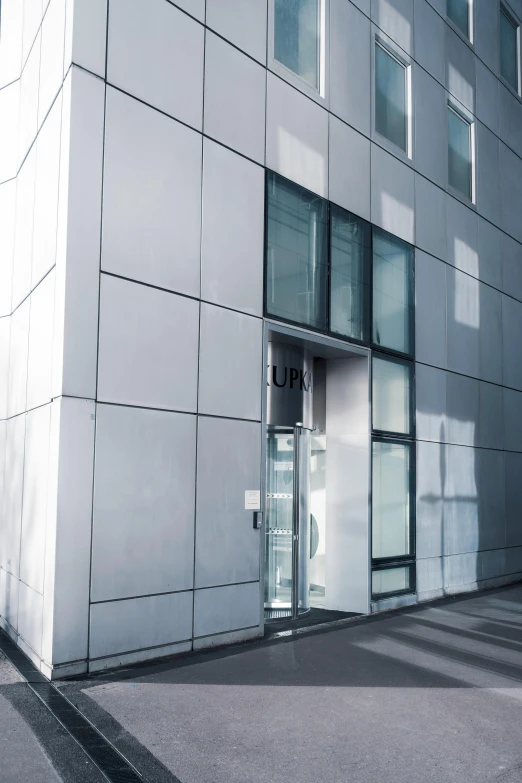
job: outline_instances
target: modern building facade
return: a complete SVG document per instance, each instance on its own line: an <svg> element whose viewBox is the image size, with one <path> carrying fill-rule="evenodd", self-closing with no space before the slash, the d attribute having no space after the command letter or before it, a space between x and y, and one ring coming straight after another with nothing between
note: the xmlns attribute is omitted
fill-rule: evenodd
<svg viewBox="0 0 522 783"><path fill-rule="evenodd" d="M522 199L521 0L2 0L0 43L0 624L50 679L261 636L267 623L307 611L374 612L522 578Z"/></svg>

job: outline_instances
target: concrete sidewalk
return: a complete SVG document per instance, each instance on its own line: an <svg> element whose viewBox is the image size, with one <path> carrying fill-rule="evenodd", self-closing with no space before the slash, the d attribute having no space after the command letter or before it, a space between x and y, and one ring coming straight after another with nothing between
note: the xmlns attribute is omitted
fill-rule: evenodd
<svg viewBox="0 0 522 783"><path fill-rule="evenodd" d="M436 603L395 614L363 619L336 629L273 642L265 642L63 684L59 687L140 771L146 781L193 783L311 783L326 779L331 783L487 783L522 783L522 589L521 585Z"/></svg>

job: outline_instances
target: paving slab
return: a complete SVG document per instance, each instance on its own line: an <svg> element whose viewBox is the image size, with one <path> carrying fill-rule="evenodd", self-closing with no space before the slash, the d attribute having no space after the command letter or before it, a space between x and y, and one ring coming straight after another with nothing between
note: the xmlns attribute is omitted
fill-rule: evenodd
<svg viewBox="0 0 522 783"><path fill-rule="evenodd" d="M520 783L522 779L522 586L517 586L419 607L292 639L209 653L166 664L133 669L63 686L65 692L109 737L140 768L146 780L178 780L182 783L314 783L325 778L332 783L372 783L395 780L405 783ZM152 758L158 766L153 776L148 764Z"/></svg>

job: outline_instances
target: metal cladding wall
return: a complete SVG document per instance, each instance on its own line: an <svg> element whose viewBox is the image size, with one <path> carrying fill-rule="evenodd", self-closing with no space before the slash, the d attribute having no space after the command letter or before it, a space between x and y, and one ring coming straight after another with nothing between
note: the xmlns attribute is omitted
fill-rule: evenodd
<svg viewBox="0 0 522 783"><path fill-rule="evenodd" d="M244 502L244 491L260 489L262 470L264 172L267 167L416 246L417 598L422 599L518 579L522 566L522 101L499 77L499 2L475 2L472 44L446 19L442 0L329 0L325 90L321 97L275 63L270 51L272 0L109 0L80 0L2 0L0 48L0 488L0 622L48 676L80 672L249 637L261 633L260 542ZM412 68L412 157L399 153L375 131L372 107L372 61L376 36L388 42ZM447 179L447 100L458 103L475 124L475 198L472 204L449 190ZM522 20L521 0L507 0L513 14Z"/></svg>

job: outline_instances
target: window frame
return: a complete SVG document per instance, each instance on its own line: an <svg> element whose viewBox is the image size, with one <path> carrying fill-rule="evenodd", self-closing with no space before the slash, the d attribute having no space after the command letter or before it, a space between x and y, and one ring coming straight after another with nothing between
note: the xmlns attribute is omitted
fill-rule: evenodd
<svg viewBox="0 0 522 783"><path fill-rule="evenodd" d="M330 0L318 0L319 5L320 27L319 56L319 89L315 88L308 82L275 58L275 0L268 0L268 37L267 68L287 82L323 106L327 106L328 100L329 74L329 42Z"/></svg>
<svg viewBox="0 0 522 783"><path fill-rule="evenodd" d="M381 600L382 598L408 594L410 595L416 592L416 474L416 441L411 437L407 439L395 436L389 437L372 432L371 443L371 481L370 520L370 544L371 574L376 570L380 570L410 566L412 575L410 587L401 591L379 594L374 593L371 589L372 600ZM410 465L408 489L409 495L409 551L407 555L376 558L373 557L373 450L375 442L395 444L407 447L410 455Z"/></svg>
<svg viewBox="0 0 522 783"><path fill-rule="evenodd" d="M470 153L470 195L467 195L450 183L450 169L449 165L450 157L450 143L448 129L448 114L446 114L447 157L447 187L450 194L457 198L469 207L470 204L476 205L476 126L474 117L466 110L462 106L458 105L455 99L448 97L446 108L447 112L451 111L462 121L466 123L469 127Z"/></svg>
<svg viewBox="0 0 522 783"><path fill-rule="evenodd" d="M371 235L371 250L370 289L370 316L369 337L371 349L389 356L394 356L406 359L413 360L415 356L415 246L383 229L371 223L372 230ZM408 337L411 348L409 352L404 352L375 343L373 339L374 294L374 234L376 231L408 246L413 253L413 259L410 282L412 299L412 305L408 309Z"/></svg>
<svg viewBox="0 0 522 783"><path fill-rule="evenodd" d="M499 77L503 85L507 87L510 91L518 97L521 98L522 80L521 47L521 23L507 6L501 2L499 9ZM515 29L516 35L516 60L517 86L515 87L504 77L501 71L501 61L502 41L500 33L500 18L503 14Z"/></svg>
<svg viewBox="0 0 522 783"><path fill-rule="evenodd" d="M372 432L376 437L388 440L407 441L415 440L416 436L416 396L415 392L416 380L416 366L413 358L405 358L396 354L388 353L381 350L373 349L371 353L371 362L370 377L372 404L371 407L371 424ZM409 433L403 433L375 428L373 422L374 405L373 394L373 364L374 358L407 367L410 372L410 377L409 400L411 429Z"/></svg>
<svg viewBox="0 0 522 783"><path fill-rule="evenodd" d="M264 220L263 285L263 317L309 331L313 333L331 337L347 343L369 348L388 357L394 357L408 361L414 361L415 347L415 246L338 205L271 169L265 167ZM327 273L326 277L327 295L327 326L325 330L288 318L268 312L267 303L268 284L267 277L268 223L268 181L271 174L316 198L320 198L326 203L327 213L327 244L326 257ZM331 328L331 217L332 209L338 210L352 216L366 224L370 230L368 281L369 292L366 298L367 311L364 315L366 338L362 340L340 334ZM375 230L408 247L412 253L412 264L410 284L412 298L411 305L408 309L408 335L411 348L410 353L404 353L373 342L373 277L374 234Z"/></svg>
<svg viewBox="0 0 522 783"><path fill-rule="evenodd" d="M411 562L399 562L387 564L386 563L373 565L371 569L371 601L376 602L387 599L408 595L414 595L416 592L416 561ZM408 568L410 572L410 586L404 589L397 591L391 591L380 593L374 592L373 587L373 574L377 571L398 569L399 568Z"/></svg>
<svg viewBox="0 0 522 783"><path fill-rule="evenodd" d="M448 0L446 0L446 19L452 30L453 30L465 41L469 44L474 45L474 0L468 0L468 30L467 34L462 31L449 15L448 10Z"/></svg>
<svg viewBox="0 0 522 783"><path fill-rule="evenodd" d="M366 347L370 346L371 335L372 291L372 285L373 277L372 270L373 248L373 227L370 222L362 218L332 202L328 201L328 316L328 335L341 340ZM369 236L367 282L368 290L364 299L364 304L366 307L366 312L363 311L363 331L365 335L361 340L354 337L349 337L338 332L331 327L332 301L332 264L331 266L332 252L331 248L332 242L332 237L331 228L333 211L342 212L355 218L368 226Z"/></svg>
<svg viewBox="0 0 522 783"><path fill-rule="evenodd" d="M413 113L413 59L381 31L374 33L372 40L372 59L371 96L372 138L382 147L408 164L412 166L414 154ZM406 151L400 147L377 130L376 125L376 52L378 46L400 65L404 68L405 73L406 129Z"/></svg>
<svg viewBox="0 0 522 783"><path fill-rule="evenodd" d="M270 169L265 168L264 239L263 266L263 317L323 335L330 335L330 209L330 204L329 200L311 191L305 187ZM324 330L318 327L268 312L267 304L268 284L268 266L267 262L269 215L269 178L271 174L294 187L298 188L316 199L320 199L325 203L326 211L326 274L325 278L326 296L326 320L327 328Z"/></svg>

